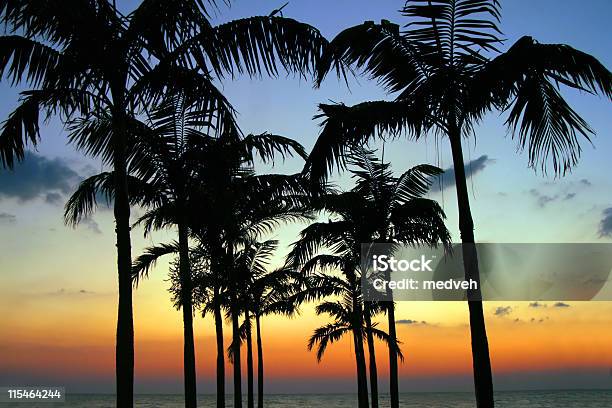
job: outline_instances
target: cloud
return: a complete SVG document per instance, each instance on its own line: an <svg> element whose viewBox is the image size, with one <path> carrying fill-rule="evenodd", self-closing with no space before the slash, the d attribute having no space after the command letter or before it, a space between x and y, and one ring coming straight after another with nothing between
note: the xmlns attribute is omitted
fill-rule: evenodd
<svg viewBox="0 0 612 408"><path fill-rule="evenodd" d="M12 214L6 213L2 212L4 213L0 213L0 225L16 224L16 216Z"/></svg>
<svg viewBox="0 0 612 408"><path fill-rule="evenodd" d="M602 215L602 219L600 220L598 233L600 237L612 237L612 206L603 210Z"/></svg>
<svg viewBox="0 0 612 408"><path fill-rule="evenodd" d="M586 179L582 179L577 182L575 181L561 182L563 181L551 182L550 181L541 183L538 188L531 188L528 192L536 201L539 207L544 208L549 204L558 201L568 201L577 198L579 192L592 185L590 181Z"/></svg>
<svg viewBox="0 0 612 408"><path fill-rule="evenodd" d="M102 232L97 222L90 218L86 218L81 221L79 225L86 227L87 229L96 234L102 234Z"/></svg>
<svg viewBox="0 0 612 408"><path fill-rule="evenodd" d="M56 192L50 192L52 193L47 193L45 196L45 202L52 205L61 205L63 200L62 199L62 195Z"/></svg>
<svg viewBox="0 0 612 408"><path fill-rule="evenodd" d="M425 321L420 321L409 319L402 319L400 320L396 320L396 324L413 325L427 325L427 322Z"/></svg>
<svg viewBox="0 0 612 408"><path fill-rule="evenodd" d="M67 195L73 191L75 186L81 179L78 173L66 164L66 162L58 158L52 159L45 157L33 152L27 151L23 162L17 163L14 170L0 170L0 198L14 198L22 202L29 201L42 197L48 202L56 202L60 194Z"/></svg>
<svg viewBox="0 0 612 408"><path fill-rule="evenodd" d="M484 170L488 165L495 161L487 156L488 155L483 155L465 164L465 171L466 179L477 174ZM453 187L455 183L455 178L454 166L444 170L444 173L440 176L438 185L440 190L444 190L448 188Z"/></svg>
<svg viewBox="0 0 612 408"><path fill-rule="evenodd" d="M97 293L95 292L83 289L78 290L61 288L55 291L43 293L38 296L51 296L53 297L58 296L70 296L89 295L93 295Z"/></svg>
<svg viewBox="0 0 612 408"><path fill-rule="evenodd" d="M532 308L546 308L547 306L547 304L540 303L536 301L536 302L529 303L529 307Z"/></svg>
<svg viewBox="0 0 612 408"><path fill-rule="evenodd" d="M576 197L576 193L569 193L565 196L564 200L570 200Z"/></svg>
<svg viewBox="0 0 612 408"><path fill-rule="evenodd" d="M495 316L499 316L500 317L509 315L512 311L512 307L510 306L506 306L504 307L500 306L495 309L494 314Z"/></svg>
<svg viewBox="0 0 612 408"><path fill-rule="evenodd" d="M569 304L562 302L558 302L554 304L553 307L558 308L569 308L570 306Z"/></svg>
<svg viewBox="0 0 612 408"><path fill-rule="evenodd" d="M539 207L543 208L549 204L550 203L555 201L559 198L558 194L553 196L541 193L540 191L534 188L533 188L529 190L529 194L536 198Z"/></svg>

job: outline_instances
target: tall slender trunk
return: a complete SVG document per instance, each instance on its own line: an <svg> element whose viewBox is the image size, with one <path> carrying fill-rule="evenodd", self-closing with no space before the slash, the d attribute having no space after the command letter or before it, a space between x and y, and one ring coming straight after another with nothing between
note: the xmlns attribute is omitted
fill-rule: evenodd
<svg viewBox="0 0 612 408"><path fill-rule="evenodd" d="M257 408L263 408L264 382L264 369L262 341L261 335L260 318L259 314L255 314L256 326L256 331L257 353L257 377L258 393L258 397Z"/></svg>
<svg viewBox="0 0 612 408"><path fill-rule="evenodd" d="M248 408L254 408L254 366L253 357L252 338L250 318L250 314L248 308L245 308L245 323L247 324L246 331L247 360L247 404Z"/></svg>
<svg viewBox="0 0 612 408"><path fill-rule="evenodd" d="M184 381L185 403L185 408L195 408L197 404L196 373L195 360L195 349L193 329L193 303L192 299L193 287L189 258L188 226L182 221L178 224L179 234L179 269L181 285L181 297L183 320L184 342Z"/></svg>
<svg viewBox="0 0 612 408"><path fill-rule="evenodd" d="M474 225L471 213L465 173L461 141L461 133L458 126L451 126L449 134L453 160L459 213L459 226L462 242L464 270L466 279L474 279L477 283L478 289L468 294L468 303L470 318L470 326L473 363L473 370L477 408L494 408L493 386L490 357L481 297L479 272L474 233Z"/></svg>
<svg viewBox="0 0 612 408"><path fill-rule="evenodd" d="M395 305L393 299L393 294L391 289L387 288L387 298L389 299L386 303L387 311L388 325L389 343L388 347L389 355L389 368L390 390L390 396L391 408L399 408L399 392L398 369L398 354L397 352L398 346L395 319ZM386 277L387 281L391 280L389 272L386 272L387 276Z"/></svg>
<svg viewBox="0 0 612 408"><path fill-rule="evenodd" d="M214 314L217 350L217 362L216 366L217 372L217 408L225 408L225 378L224 355L223 323L220 301L219 300L219 287L214 287Z"/></svg>
<svg viewBox="0 0 612 408"><path fill-rule="evenodd" d="M363 340L358 329L353 329L353 335L355 351L357 377L358 399L358 408L368 408L368 396L366 372L365 356L363 346Z"/></svg>
<svg viewBox="0 0 612 408"><path fill-rule="evenodd" d="M358 404L359 408L368 408L368 396L367 379L365 357L362 332L363 322L363 315L359 297L355 294L353 296L353 332L355 352L357 373L358 397Z"/></svg>
<svg viewBox="0 0 612 408"><path fill-rule="evenodd" d="M231 300L232 335L232 344L233 370L234 392L234 408L242 408L242 395L241 372L240 338L239 315L236 296L235 289L232 289Z"/></svg>
<svg viewBox="0 0 612 408"><path fill-rule="evenodd" d="M126 115L123 109L124 99L123 86L115 84L111 92L116 106L113 115L113 157L115 193L114 209L117 255L118 283L118 290L119 291L116 340L116 401L118 407L127 408L133 407L134 355L134 332L132 295L130 217L130 208L127 178L127 144L125 127Z"/></svg>
<svg viewBox="0 0 612 408"><path fill-rule="evenodd" d="M377 369L374 338L372 331L371 311L367 301L364 306L364 315L367 332L367 340L369 359L370 388L371 398L371 408L378 408L378 390Z"/></svg>

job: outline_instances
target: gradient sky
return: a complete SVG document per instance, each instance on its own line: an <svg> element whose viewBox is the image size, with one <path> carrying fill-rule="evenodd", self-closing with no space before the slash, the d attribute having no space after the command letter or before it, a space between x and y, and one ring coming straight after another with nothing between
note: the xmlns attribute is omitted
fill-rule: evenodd
<svg viewBox="0 0 612 408"><path fill-rule="evenodd" d="M14 173L0 171L0 384L58 384L75 391L112 392L114 375L114 336L116 312L116 278L112 213L104 209L74 231L62 224L62 205L79 180L100 170L100 161L85 158L66 145L61 126L53 119L43 128L43 142ZM527 156L519 153L503 125L505 116L493 112L477 130L477 139L465 143L477 240L497 242L610 242L599 233L612 230L612 185L608 153L612 151L610 103L602 98L565 91L570 104L598 131L592 146L585 143L581 162L571 175L558 179L537 174L527 168ZM501 388L612 388L612 302L570 302L569 307L531 307L526 303L485 304L496 384ZM399 332L407 359L401 369L401 390L469 390L471 386L468 320L465 303L403 303L398 306ZM317 103L332 100L349 104L386 97L375 84L364 78L351 81L350 91L331 76L318 91L308 82L289 76L273 80L240 78L223 84L223 90L240 113L239 121L245 133L269 131L295 138L310 149L318 133L318 124L312 120ZM316 317L308 305L297 319L270 318L264 321L267 382L270 392L352 391L354 387L354 364L350 341L331 346L321 365L306 349L306 338L326 319ZM543 42L564 42L598 57L608 67L612 67L611 28L608 19L612 12L612 3L606 0L590 0L581 4L567 0L503 1L502 29L507 39L504 49L525 33ZM181 317L168 300L167 262L162 262L135 293L136 355L136 391L181 392ZM284 9L285 15L313 24L330 38L344 28L368 20L388 19L403 24L397 11L402 1L294 0ZM449 168L450 158L447 146L430 139L419 144L400 140L386 144L386 157L398 171L423 162ZM196 319L197 354L200 390L214 391L214 333L210 319ZM215 22L271 12L285 1L241 1L235 1L230 10L221 5ZM452 187L431 195L444 206L454 238L458 239L454 191ZM0 118L5 118L15 105L18 91L0 82ZM144 239L140 230L133 231L135 257L147 245L173 238L172 230ZM300 226L292 225L274 235L285 245L293 241ZM301 162L293 160L277 166L277 172L299 171ZM378 349L383 388L387 369L383 348ZM118 1L127 12L134 7L135 1Z"/></svg>

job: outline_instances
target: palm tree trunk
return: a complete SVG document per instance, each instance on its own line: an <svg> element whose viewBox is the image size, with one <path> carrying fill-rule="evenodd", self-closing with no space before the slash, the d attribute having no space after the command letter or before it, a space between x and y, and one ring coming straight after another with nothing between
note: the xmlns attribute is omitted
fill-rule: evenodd
<svg viewBox="0 0 612 408"><path fill-rule="evenodd" d="M353 329L353 335L355 351L357 377L358 399L358 408L368 408L368 396L366 372L365 355L364 357L363 340L361 334L357 329Z"/></svg>
<svg viewBox="0 0 612 408"><path fill-rule="evenodd" d="M114 210L117 254L118 286L119 295L116 340L116 401L118 407L133 408L134 354L134 327L133 323L131 242L130 231L130 207L127 178L127 144L125 128L125 113L122 109L124 98L122 88L115 85L113 92L113 99L115 103L115 110L113 114L113 162L115 178L115 193Z"/></svg>
<svg viewBox="0 0 612 408"><path fill-rule="evenodd" d="M358 397L358 404L359 408L368 408L368 396L367 379L365 357L362 332L363 324L363 312L361 306L360 300L355 291L352 298L353 308L353 322L352 322L354 342L357 373Z"/></svg>
<svg viewBox="0 0 612 408"><path fill-rule="evenodd" d="M391 408L399 408L399 392L398 369L397 338L395 319L395 305L393 299L393 294L391 289L387 288L387 298L389 299L387 303L388 331L389 337L389 361L390 395ZM386 278L388 282L390 279L389 273L387 272Z"/></svg>
<svg viewBox="0 0 612 408"><path fill-rule="evenodd" d="M179 232L179 268L181 284L181 289L184 337L184 376L185 408L195 408L197 404L196 373L195 360L195 350L193 328L192 282L189 258L188 228L184 222L180 222L178 226Z"/></svg>
<svg viewBox="0 0 612 408"><path fill-rule="evenodd" d="M477 408L494 408L493 387L490 357L481 297L479 272L474 234L474 226L470 208L463 158L460 129L455 125L449 133L455 177L459 214L459 226L463 250L463 260L466 280L471 278L477 282L478 289L468 294L468 305L469 309L474 381Z"/></svg>
<svg viewBox="0 0 612 408"><path fill-rule="evenodd" d="M214 301L214 312L215 326L217 349L217 408L225 408L225 378L224 355L223 323L219 298L219 288L215 286Z"/></svg>
<svg viewBox="0 0 612 408"><path fill-rule="evenodd" d="M257 367L258 395L258 399L257 408L263 408L263 400L264 390L263 388L264 384L263 357L263 353L261 333L260 322L260 318L259 313L255 315L256 324L257 358Z"/></svg>
<svg viewBox="0 0 612 408"><path fill-rule="evenodd" d="M254 364L253 359L252 336L251 330L250 315L247 307L245 310L245 321L247 325L246 332L247 354L247 402L248 408L254 408Z"/></svg>
<svg viewBox="0 0 612 408"><path fill-rule="evenodd" d="M234 408L242 408L241 360L240 351L240 332L239 315L236 296L235 289L232 289L231 309L232 327L232 347L233 369L234 391Z"/></svg>
<svg viewBox="0 0 612 408"><path fill-rule="evenodd" d="M372 331L372 323L370 313L370 308L367 302L365 302L364 309L364 315L367 332L367 340L369 359L370 388L371 398L371 408L378 408L378 392L377 369L375 350L374 337Z"/></svg>

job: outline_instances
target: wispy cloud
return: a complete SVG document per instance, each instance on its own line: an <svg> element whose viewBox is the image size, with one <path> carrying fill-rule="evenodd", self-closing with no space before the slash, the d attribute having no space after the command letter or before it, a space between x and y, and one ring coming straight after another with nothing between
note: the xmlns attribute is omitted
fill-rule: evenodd
<svg viewBox="0 0 612 408"><path fill-rule="evenodd" d="M425 321L421 321L409 319L399 319L401 320L396 320L396 324L405 325L426 325L429 324Z"/></svg>
<svg viewBox="0 0 612 408"><path fill-rule="evenodd" d="M512 311L512 307L510 306L500 306L495 309L494 314L495 316L499 316L500 317L509 315Z"/></svg>
<svg viewBox="0 0 612 408"><path fill-rule="evenodd" d="M602 219L600 220L598 232L600 237L612 237L612 206L603 210L602 215Z"/></svg>
<svg viewBox="0 0 612 408"><path fill-rule="evenodd" d="M42 198L49 202L56 202L61 195L67 195L71 193L76 185L81 179L78 173L69 166L64 160L57 158L51 159L28 150L25 154L25 160L17 164L13 170L0 170L0 198L14 198L22 202Z"/></svg>
<svg viewBox="0 0 612 408"><path fill-rule="evenodd" d="M6 213L2 212L4 213L0 213L0 225L4 225L15 224L17 220L16 216L12 214Z"/></svg>
<svg viewBox="0 0 612 408"><path fill-rule="evenodd" d="M482 155L482 156L467 163L465 163L465 173L467 178L474 176L482 171L495 160L491 159L486 155ZM454 167L450 167L445 169L443 175L441 175L439 179L439 183L436 183L436 187L442 190L455 186L455 172Z"/></svg>
<svg viewBox="0 0 612 408"><path fill-rule="evenodd" d="M84 218L80 223L81 226L83 226L95 234L102 234L102 232L97 222L91 218Z"/></svg>

